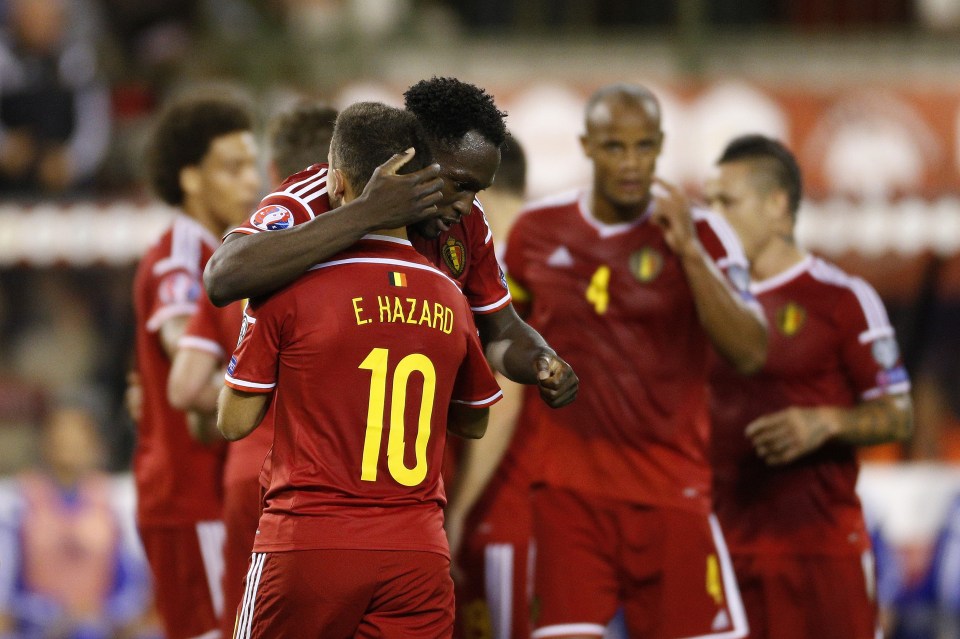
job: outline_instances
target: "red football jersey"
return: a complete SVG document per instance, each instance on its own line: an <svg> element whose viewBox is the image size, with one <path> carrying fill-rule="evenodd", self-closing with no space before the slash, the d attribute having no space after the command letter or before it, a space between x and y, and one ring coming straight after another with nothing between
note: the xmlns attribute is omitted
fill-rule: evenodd
<svg viewBox="0 0 960 639"><path fill-rule="evenodd" d="M158 332L165 320L194 313L202 293L201 275L205 264L217 245L217 240L197 222L179 214L169 230L146 253L139 264L134 283L137 366L143 390L143 405L133 462L137 493L137 518L140 525L173 525L219 518L222 500L221 479L223 448L205 446L190 437L184 414L168 405L166 389L171 363L162 346Z"/></svg>
<svg viewBox="0 0 960 639"><path fill-rule="evenodd" d="M882 302L869 284L820 259L811 256L779 275L751 286L766 315L770 327L769 354L761 373L743 378L724 363L715 360L711 377L715 507L731 551L830 554L858 554L870 546L855 488L858 472L855 448L834 442L788 465L770 468L757 456L743 431L757 417L790 407L851 406L862 400L909 391L909 379L900 361L898 348Z"/></svg>
<svg viewBox="0 0 960 639"><path fill-rule="evenodd" d="M446 232L433 239L426 239L411 231L410 240L414 247L436 267L456 281L467 298L474 313L491 313L506 307L511 299L503 274L498 265L491 231L479 201L475 200L472 212ZM330 203L327 191L327 164L317 164L287 178L278 189L264 198L256 212L243 224L229 232L249 234L264 231L284 230L306 222L330 210Z"/></svg>
<svg viewBox="0 0 960 639"><path fill-rule="evenodd" d="M581 386L576 401L560 410L547 409L539 402L529 408L522 428L537 427L540 459L537 479L551 485L636 503L664 505L707 513L710 507L709 426L706 384L709 340L699 321L692 296L678 257L668 248L660 228L650 221L651 210L629 224L606 225L594 219L589 211L589 193L573 193L536 204L522 212L510 235L505 260L518 305L530 297L529 321L578 374ZM746 286L746 260L734 232L719 216L707 211L695 210L695 229L706 250L742 291Z"/></svg>
<svg viewBox="0 0 960 639"><path fill-rule="evenodd" d="M302 278L263 301L251 302L246 312L244 334L226 378L230 387L247 392L272 392L275 431L269 486L255 546L256 552L328 548L399 549L448 553L442 522L444 491L440 473L445 439L446 414L451 400L485 408L502 396L483 354L468 304L454 282L431 266L406 240L369 235L354 248L316 266Z"/></svg>
<svg viewBox="0 0 960 639"><path fill-rule="evenodd" d="M211 353L225 366L238 343L245 303L238 301L221 308L216 307L204 293L198 301L197 311L191 318L178 344L179 348L190 348ZM272 445L273 437L272 420L265 419L261 425L246 438L228 444L223 479L224 486L234 482L258 477L264 461Z"/></svg>

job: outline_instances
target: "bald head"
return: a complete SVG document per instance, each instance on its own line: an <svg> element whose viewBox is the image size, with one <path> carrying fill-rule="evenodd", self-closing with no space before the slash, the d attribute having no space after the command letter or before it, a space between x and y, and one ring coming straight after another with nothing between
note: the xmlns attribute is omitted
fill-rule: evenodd
<svg viewBox="0 0 960 639"><path fill-rule="evenodd" d="M616 112L624 110L642 111L650 123L659 129L661 119L659 102L654 94L646 87L621 83L617 83L600 88L588 100L585 111L585 125L588 132L595 127L608 125L615 117Z"/></svg>

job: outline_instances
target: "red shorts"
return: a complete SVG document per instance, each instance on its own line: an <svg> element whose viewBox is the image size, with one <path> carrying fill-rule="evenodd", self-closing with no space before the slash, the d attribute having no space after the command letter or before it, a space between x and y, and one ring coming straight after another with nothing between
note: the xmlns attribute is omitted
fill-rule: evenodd
<svg viewBox="0 0 960 639"><path fill-rule="evenodd" d="M139 533L154 579L153 586L157 609L162 619L167 639L190 639L207 636L215 637L223 604L221 585L223 566L222 552L224 533L222 521L208 521L192 525L161 527L155 526L140 526Z"/></svg>
<svg viewBox="0 0 960 639"><path fill-rule="evenodd" d="M537 547L535 586L537 614L533 639L579 635L600 636L621 605L630 637L651 639L674 639L678 637L693 637L733 639L747 636L746 620L729 556L715 517L668 508L651 507L578 495L569 491L546 487L533 492L534 529Z"/></svg>
<svg viewBox="0 0 960 639"><path fill-rule="evenodd" d="M873 639L877 634L877 610L874 587L875 582L872 554L868 550L863 557L734 555L734 564L749 622L751 639Z"/></svg>
<svg viewBox="0 0 960 639"><path fill-rule="evenodd" d="M330 549L253 554L234 639L299 639L318 636L327 639L375 638L390 639L445 639L452 636L454 609L454 595L448 557L433 552L353 550Z"/></svg>
<svg viewBox="0 0 960 639"><path fill-rule="evenodd" d="M530 639L530 607L532 584L533 554L531 548L532 526L528 487L502 484L495 487L494 493L486 495L474 510L467 522L463 545L457 559L462 575L456 586L457 608L456 636L462 639L480 639L486 637L497 639Z"/></svg>
<svg viewBox="0 0 960 639"><path fill-rule="evenodd" d="M221 628L221 636L225 638L232 636L237 613L244 591L244 578L247 572L261 512L261 488L258 476L244 480L237 480L225 486L223 515L226 532L224 547L224 570L223 581L224 613Z"/></svg>

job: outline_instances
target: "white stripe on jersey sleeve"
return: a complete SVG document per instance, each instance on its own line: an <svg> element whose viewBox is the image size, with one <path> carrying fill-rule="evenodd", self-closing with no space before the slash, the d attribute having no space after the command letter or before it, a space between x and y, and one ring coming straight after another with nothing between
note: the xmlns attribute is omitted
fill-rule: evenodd
<svg viewBox="0 0 960 639"><path fill-rule="evenodd" d="M726 256L721 258L716 262L719 267L724 268L731 264L735 264L748 268L748 261L741 243L735 232L725 218L711 210L698 207L692 207L692 216L694 221L706 221L710 228L715 233L724 249Z"/></svg>
<svg viewBox="0 0 960 639"><path fill-rule="evenodd" d="M219 245L215 237L196 221L183 215L176 215L172 226L170 254L154 264L152 273L157 277L173 270L182 269L194 275L199 275L201 271L200 265L202 245L206 242L213 250Z"/></svg>
<svg viewBox="0 0 960 639"><path fill-rule="evenodd" d="M498 390L496 393L485 399L472 401L464 400L451 399L451 403L455 403L470 406L476 406L481 407L489 405L502 398L502 391Z"/></svg>
<svg viewBox="0 0 960 639"><path fill-rule="evenodd" d="M867 323L867 329L859 335L859 343L867 343L879 338L893 335L893 330L882 302L873 287L861 278L849 275L839 268L816 257L809 271L811 276L820 281L849 289L855 296L861 308Z"/></svg>
<svg viewBox="0 0 960 639"><path fill-rule="evenodd" d="M326 181L327 169L323 168L317 173L297 182L292 183L281 192L298 196L302 196L313 188L320 186L325 187Z"/></svg>
<svg viewBox="0 0 960 639"><path fill-rule="evenodd" d="M177 341L177 348L197 350L209 353L219 358L224 356L223 350L217 342L210 339L192 335L184 335Z"/></svg>
<svg viewBox="0 0 960 639"><path fill-rule="evenodd" d="M235 378L228 374L225 374L224 378L229 383L240 387L259 390L268 390L272 389L276 386L276 382L267 384L247 381Z"/></svg>

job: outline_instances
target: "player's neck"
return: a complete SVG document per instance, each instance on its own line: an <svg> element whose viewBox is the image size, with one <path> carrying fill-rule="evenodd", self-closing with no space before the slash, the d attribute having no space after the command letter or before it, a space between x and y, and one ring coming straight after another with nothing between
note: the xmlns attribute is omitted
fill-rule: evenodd
<svg viewBox="0 0 960 639"><path fill-rule="evenodd" d="M644 199L641 203L633 205L618 205L610 200L600 196L595 191L591 205L591 214L597 220L605 224L618 224L631 222L640 218L646 211L650 202L650 196Z"/></svg>
<svg viewBox="0 0 960 639"><path fill-rule="evenodd" d="M205 207L197 202L188 199L184 201L182 207L183 211L197 222L213 235L219 237L227 230L220 225L213 214Z"/></svg>
<svg viewBox="0 0 960 639"><path fill-rule="evenodd" d="M371 235L377 235L393 237L405 240L409 239L406 227L400 227L402 228L390 229L382 229L371 232Z"/></svg>
<svg viewBox="0 0 960 639"><path fill-rule="evenodd" d="M793 237L785 236L775 236L769 240L751 261L751 275L753 280L760 281L768 279L786 271L807 257L806 252L799 248L794 241Z"/></svg>

